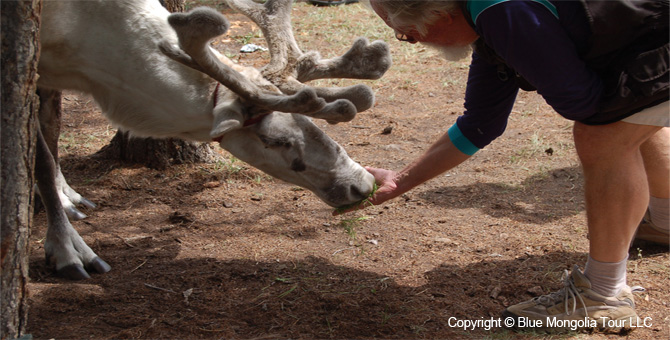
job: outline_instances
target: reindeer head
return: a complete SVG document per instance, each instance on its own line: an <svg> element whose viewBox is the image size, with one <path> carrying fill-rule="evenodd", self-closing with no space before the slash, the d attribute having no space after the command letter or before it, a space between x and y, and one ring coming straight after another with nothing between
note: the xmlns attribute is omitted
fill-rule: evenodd
<svg viewBox="0 0 670 340"><path fill-rule="evenodd" d="M271 53L270 64L260 71L249 67L238 72L231 61L209 48L209 41L227 30L229 24L220 13L208 8L197 8L188 13L171 14L169 21L179 37L179 47L164 43L160 47L165 54L178 61L210 76L225 87L215 92L211 137L236 157L273 176L312 191L329 205L336 207L353 203L365 199L373 189L374 177L351 160L344 150L305 116L324 119L331 123L349 121L359 112L370 108L374 103L374 95L371 89L363 84L342 88L316 88L305 85L304 81L322 78L379 78L390 67L391 61L387 45L382 42L369 43L365 38L359 38L350 50L341 57L324 60L315 52L303 53L295 42L290 25L291 0L268 0L263 4L240 0L228 0L229 5L251 18L263 31Z"/></svg>
<svg viewBox="0 0 670 340"><path fill-rule="evenodd" d="M275 112L264 117L257 123L247 127L233 130L225 134L219 144L236 157L275 177L310 190L326 203L334 207L338 207L365 199L373 189L374 178L358 164L351 160L343 148L330 138L304 115L279 112Z"/></svg>

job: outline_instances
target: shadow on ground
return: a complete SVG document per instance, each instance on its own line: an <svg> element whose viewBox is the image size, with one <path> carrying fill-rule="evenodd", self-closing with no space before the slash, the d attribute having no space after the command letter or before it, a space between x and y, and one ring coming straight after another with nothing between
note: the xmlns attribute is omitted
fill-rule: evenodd
<svg viewBox="0 0 670 340"><path fill-rule="evenodd" d="M154 244L148 239L135 244L132 250L121 245L104 250L114 270L106 275L97 275L87 282L60 284L65 282L48 274L43 261L33 260L31 264L31 277L37 278L32 295L29 331L37 338L160 338L164 339L209 338L403 338L451 338L467 334L474 338L509 331L501 329L466 331L450 326L450 319L482 319L497 318L506 305L530 298L529 289L540 285L546 290L558 289L560 272L571 264L583 262L583 254L557 252L539 256L530 256L508 261L483 261L462 267L444 264L425 274L428 284L416 287L401 286L389 277L336 265L326 259L313 257L289 262L256 262L248 260L221 261L210 258L174 259L180 250L169 244ZM135 252L151 252L141 267L132 260ZM151 270L160 265L162 271Z"/></svg>
<svg viewBox="0 0 670 340"><path fill-rule="evenodd" d="M451 209L463 209L477 207L485 214L497 218L505 217L522 222L542 224L578 214L584 210L583 187L583 180L579 166L549 170L529 177L518 185L511 185L503 183L480 183L464 186L449 186L421 193L422 198L436 205Z"/></svg>

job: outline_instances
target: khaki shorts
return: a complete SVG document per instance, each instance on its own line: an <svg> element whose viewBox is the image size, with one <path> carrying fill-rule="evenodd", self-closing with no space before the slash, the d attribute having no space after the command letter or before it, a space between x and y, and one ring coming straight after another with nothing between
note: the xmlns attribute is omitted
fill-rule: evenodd
<svg viewBox="0 0 670 340"><path fill-rule="evenodd" d="M666 127L670 127L670 101L665 102L660 104L643 110L637 113L622 120L621 121L634 124L644 125L648 125Z"/></svg>

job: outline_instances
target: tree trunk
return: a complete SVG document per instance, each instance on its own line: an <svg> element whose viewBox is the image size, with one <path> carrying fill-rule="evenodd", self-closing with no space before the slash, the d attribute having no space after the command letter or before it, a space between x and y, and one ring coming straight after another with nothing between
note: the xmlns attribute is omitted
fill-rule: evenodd
<svg viewBox="0 0 670 340"><path fill-rule="evenodd" d="M150 168L161 170L173 164L211 162L216 156L209 144L203 143L188 142L173 138L165 139L143 138L132 138L128 132L119 130L110 143L97 153L99 157L110 159L119 159L128 162L142 164ZM161 0L161 4L171 12L180 12L184 10L184 0Z"/></svg>
<svg viewBox="0 0 670 340"><path fill-rule="evenodd" d="M39 53L38 37L41 8L41 0L30 1L0 1L2 44L1 52L2 72L1 126L0 149L1 154L0 177L0 184L2 191L0 198L1 226L0 233L1 247L0 264L1 268L0 281L2 289L0 295L0 335L2 339L23 337L27 322L28 240L32 217L31 212L36 123L35 116L38 103L35 93L36 85L36 70Z"/></svg>
<svg viewBox="0 0 670 340"><path fill-rule="evenodd" d="M216 157L215 154L208 144L202 143L189 142L174 138L165 139L143 138L132 137L130 133L119 130L113 138L111 142L100 150L97 154L98 156L109 159L120 159L127 162L142 164L150 168L155 169L162 170L173 164L208 162L212 161Z"/></svg>
<svg viewBox="0 0 670 340"><path fill-rule="evenodd" d="M184 7L184 1L186 0L161 0L161 4L171 12L183 12L185 8Z"/></svg>

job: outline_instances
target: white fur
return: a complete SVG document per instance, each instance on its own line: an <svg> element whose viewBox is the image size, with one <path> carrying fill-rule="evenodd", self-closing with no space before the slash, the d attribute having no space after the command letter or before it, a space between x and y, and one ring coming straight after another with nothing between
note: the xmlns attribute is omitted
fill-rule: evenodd
<svg viewBox="0 0 670 340"><path fill-rule="evenodd" d="M43 2L41 37L42 51L38 67L38 87L58 90L71 89L91 94L109 120L121 128L138 136L171 137L200 141L210 141L212 136L221 138L220 145L242 160L274 176L309 189L331 206L346 205L365 198L372 189L374 178L359 165L352 161L341 148L306 117L287 113L270 113L260 123L244 128L245 111L254 110L254 103L241 103L236 95L223 86L219 89L215 108L213 97L214 80L169 58L160 51L159 44L166 41L171 45L179 44L176 33L168 23L168 12L155 0L63 0ZM64 210L73 218L86 217L73 206L79 203L94 206L69 187L54 164L53 181L41 180L42 191L56 194L60 199L45 200L44 204L51 213L45 246L48 260L59 270L63 269L75 278L86 278L84 268L104 272L110 269L85 243L67 219ZM269 84L256 69L239 67L223 56L217 55L222 61L242 74L255 84ZM287 7L290 0L282 0ZM44 114L49 115L52 110L45 110ZM47 118L43 127L48 129Z"/></svg>
<svg viewBox="0 0 670 340"><path fill-rule="evenodd" d="M38 69L40 76L38 86L56 89L73 89L91 94L109 120L119 127L140 136L165 137L177 137L191 140L208 141L212 122L212 87L214 82L208 77L176 62L161 53L157 47L160 41L166 39L177 44L177 36L167 22L168 12L157 1L119 0L110 1L88 0L84 1L45 1L43 11L43 27L41 33L42 53Z"/></svg>

